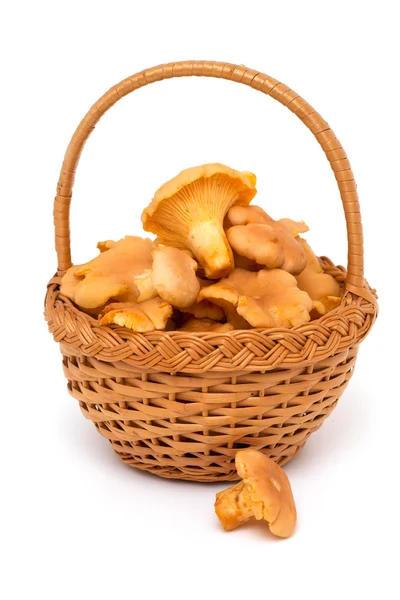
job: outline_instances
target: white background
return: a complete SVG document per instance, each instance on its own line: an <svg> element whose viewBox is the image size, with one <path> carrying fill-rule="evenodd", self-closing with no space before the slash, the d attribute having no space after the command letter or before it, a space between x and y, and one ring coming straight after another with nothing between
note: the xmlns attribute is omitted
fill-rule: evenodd
<svg viewBox="0 0 400 600"><path fill-rule="evenodd" d="M2 547L0 593L3 599L202 598L363 598L367 597L398 598L399 520L399 281L398 219L399 215L398 22L395 1L277 2L234 1L168 2L36 2L2 3L0 19L1 81L1 319L1 520L0 543ZM224 534L213 512L214 496L225 484L188 484L159 479L124 466L67 394L58 348L48 333L42 316L45 285L57 267L53 247L52 202L63 154L76 125L93 102L114 83L148 66L186 59L207 59L240 63L275 76L305 97L329 122L349 155L358 183L365 230L366 276L379 293L381 313L374 329L361 348L355 375L334 413L286 470L292 483L300 519L291 540L275 540L260 522ZM238 84L206 79L177 79L151 85L122 100L99 124L85 148L78 171L72 207L73 261L90 260L98 240L140 233L140 213L159 185L187 166L217 161L258 174L258 201L274 216L304 219L311 227L308 239L318 253L329 255L337 264L346 262L346 240L343 214L333 175L316 141L295 116L268 97Z"/></svg>

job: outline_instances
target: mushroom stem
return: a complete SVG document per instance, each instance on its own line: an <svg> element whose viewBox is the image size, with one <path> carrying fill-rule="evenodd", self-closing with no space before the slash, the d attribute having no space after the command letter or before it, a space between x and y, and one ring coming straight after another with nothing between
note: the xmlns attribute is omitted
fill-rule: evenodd
<svg viewBox="0 0 400 600"><path fill-rule="evenodd" d="M245 485L243 481L242 481L237 484L227 489L220 492L216 495L215 511L223 526L226 531L231 531L255 516L252 509L247 506L244 500L244 491Z"/></svg>
<svg viewBox="0 0 400 600"><path fill-rule="evenodd" d="M200 264L204 266L206 276L213 279L217 279L228 275L232 270L234 266L234 261L233 254L225 234L221 223L216 219L193 223L189 231L188 240L190 248Z"/></svg>

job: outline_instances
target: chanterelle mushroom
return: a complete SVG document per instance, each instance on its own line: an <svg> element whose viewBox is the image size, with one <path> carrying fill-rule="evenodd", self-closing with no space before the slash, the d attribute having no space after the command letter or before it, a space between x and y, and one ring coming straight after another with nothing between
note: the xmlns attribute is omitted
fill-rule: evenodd
<svg viewBox="0 0 400 600"><path fill-rule="evenodd" d="M154 250L152 255L153 259L152 278L153 284L159 296L175 307L182 309L189 307L195 302L200 289L200 284L196 276L197 262L182 250L176 248L159 245Z"/></svg>
<svg viewBox="0 0 400 600"><path fill-rule="evenodd" d="M118 242L108 241L99 243L100 254L88 263L70 268L62 278L60 292L80 306L86 309L93 309L102 306L111 298L117 298L122 301L140 301L155 297L157 294L152 283L151 274L153 242L149 239L131 236L127 236Z"/></svg>
<svg viewBox="0 0 400 600"><path fill-rule="evenodd" d="M285 473L275 462L259 451L251 449L237 451L235 458L236 469L242 481L234 486L216 494L215 511L222 525L226 531L232 530L254 517L258 520L266 519L271 533L279 537L288 538L293 532L296 524L297 514L290 483Z"/></svg>
<svg viewBox="0 0 400 600"><path fill-rule="evenodd" d="M160 298L156 297L139 303L113 303L109 305L104 309L104 313L99 317L100 325L105 325L113 323L141 333L157 330L164 330L172 313L172 306Z"/></svg>
<svg viewBox="0 0 400 600"><path fill-rule="evenodd" d="M299 290L296 280L292 275L280 269L264 270L256 272L249 272L242 269L235 269L226 279L202 289L199 294L198 301L206 299L222 307L227 315L228 321L232 322L235 328L240 329L242 325L237 320L237 315L254 327L268 327L291 326L302 324L310 320L309 313L312 309L312 301L306 292Z"/></svg>
<svg viewBox="0 0 400 600"><path fill-rule="evenodd" d="M317 301L313 301L313 309L310 313L311 319L315 319L321 317L319 316L324 315L341 305L342 297L330 296L326 296L321 298L321 299Z"/></svg>
<svg viewBox="0 0 400 600"><path fill-rule="evenodd" d="M235 251L233 252L234 256L235 267L244 269L248 271L258 271L265 267L265 265L261 265L256 262L256 261L240 255L236 252Z"/></svg>
<svg viewBox="0 0 400 600"><path fill-rule="evenodd" d="M184 313L188 314L193 315L194 318L199 319L208 318L212 320L219 321L223 321L226 315L221 307L206 300L194 303L194 304L184 309Z"/></svg>
<svg viewBox="0 0 400 600"><path fill-rule="evenodd" d="M329 274L324 272L320 264L318 259L309 245L304 239L299 238L299 242L302 246L307 256L307 263L306 267L296 278L299 288L307 292L313 301L320 301L326 297L335 297L337 298L341 296L341 287L338 281Z"/></svg>
<svg viewBox="0 0 400 600"><path fill-rule="evenodd" d="M233 224L227 231L227 237L230 244L237 254L243 256L269 268L281 268L293 274L299 274L306 266L306 254L297 238L298 234L309 230L305 222L296 222L289 219L274 220L258 206L232 206L227 215L227 223Z"/></svg>
<svg viewBox="0 0 400 600"><path fill-rule="evenodd" d="M199 319L195 318L191 318L178 330L182 331L193 332L217 332L221 333L230 331L234 329L234 326L230 323L221 323L208 318L203 318Z"/></svg>
<svg viewBox="0 0 400 600"><path fill-rule="evenodd" d="M226 316L222 308L206 300L203 300L199 302L195 301L192 305L184 309L185 316L187 321L189 316L189 315L193 315L194 318L199 319L207 318L216 321L224 321ZM198 281L201 289L205 287L213 284L212 280L202 279L198 277Z"/></svg>
<svg viewBox="0 0 400 600"><path fill-rule="evenodd" d="M237 171L221 164L215 163L187 169L163 185L156 193L151 203L142 213L142 219L144 230L157 234L160 243L179 248L189 248L210 278L219 278L229 273L234 265L232 252L223 229L223 220L228 210L235 204L247 205L256 193L256 177L251 173Z"/></svg>

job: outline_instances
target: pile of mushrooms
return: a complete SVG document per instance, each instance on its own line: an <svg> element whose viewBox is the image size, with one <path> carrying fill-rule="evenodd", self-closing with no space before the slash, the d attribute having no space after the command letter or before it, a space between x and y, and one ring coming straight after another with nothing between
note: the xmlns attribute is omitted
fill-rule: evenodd
<svg viewBox="0 0 400 600"><path fill-rule="evenodd" d="M142 214L143 229L156 235L156 239L128 236L116 242L109 240L98 244L100 254L88 263L70 268L62 278L60 292L83 310L97 317L101 325L116 324L142 333L157 330L179 330L189 332L225 332L235 329L286 327L298 325L325 314L341 304L342 286L330 275L324 272L308 243L299 236L309 230L305 223L286 219L274 220L261 208L250 204L256 193L256 176L249 172L240 172L220 164L208 164L185 170L162 186Z"/></svg>

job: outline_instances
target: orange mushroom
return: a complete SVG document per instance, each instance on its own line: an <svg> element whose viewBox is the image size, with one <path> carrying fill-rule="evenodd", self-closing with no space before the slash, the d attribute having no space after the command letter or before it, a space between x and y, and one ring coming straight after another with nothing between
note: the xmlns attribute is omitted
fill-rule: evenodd
<svg viewBox="0 0 400 600"><path fill-rule="evenodd" d="M248 172L239 172L221 164L215 163L187 169L163 185L156 193L151 203L142 213L142 220L145 231L150 231L158 236L158 241L163 244L180 248L189 248L204 269L207 277L215 279L228 274L234 267L233 255L223 228L223 220L228 210L235 204L248 205L256 193L256 176Z"/></svg>
<svg viewBox="0 0 400 600"><path fill-rule="evenodd" d="M103 314L99 316L100 325L107 325L113 323L141 333L150 332L156 330L164 330L167 326L168 321L172 314L172 306L160 298L156 297L139 303L112 303L105 308Z"/></svg>
<svg viewBox="0 0 400 600"><path fill-rule="evenodd" d="M197 262L190 257L187 253L177 248L169 247L162 245L158 245L153 251L152 282L159 296L175 307L182 309L189 307L194 303L200 290L200 284L196 276Z"/></svg>
<svg viewBox="0 0 400 600"><path fill-rule="evenodd" d="M264 269L257 272L249 272L242 269L235 269L228 277L215 284L204 288L199 292L198 301L207 300L223 308L228 320L238 329L251 326L256 327L274 327L298 325L309 321L313 304L311 299L306 292L299 290L296 280L292 275L280 269L268 270Z"/></svg>
<svg viewBox="0 0 400 600"><path fill-rule="evenodd" d="M212 320L219 321L223 321L226 316L223 309L215 304L206 300L202 300L199 302L197 302L190 306L184 309L184 313L187 314L193 315L194 318L199 319L208 318Z"/></svg>
<svg viewBox="0 0 400 600"><path fill-rule="evenodd" d="M286 538L292 536L297 520L297 513L290 483L286 474L276 463L261 452L253 449L246 449L237 451L235 458L237 472L242 481L226 490L217 493L215 505L215 511L222 525L226 531L232 530L252 518L267 521L271 533L279 537Z"/></svg>
<svg viewBox="0 0 400 600"><path fill-rule="evenodd" d="M326 314L341 305L342 299L341 297L331 296L326 296L321 298L321 299L317 301L313 301L313 308L310 314L312 320L316 319Z"/></svg>
<svg viewBox="0 0 400 600"><path fill-rule="evenodd" d="M329 274L324 272L317 257L305 239L299 238L299 242L302 246L305 252L307 259L307 264L304 270L300 274L296 276L297 283L300 289L308 293L312 300L322 302L325 297L336 297L336 304L341 301L342 290L338 281ZM332 300L325 304L332 306Z"/></svg>
<svg viewBox="0 0 400 600"><path fill-rule="evenodd" d="M293 274L299 274L306 266L306 253L297 240L298 233L309 230L305 222L296 222L289 219L274 220L258 206L233 206L228 213L226 223L233 225L227 229L227 237L230 244L236 253L241 256L272 269L281 268Z"/></svg>
<svg viewBox="0 0 400 600"><path fill-rule="evenodd" d="M208 318L196 319L198 318L191 318L179 329L180 331L195 332L217 332L221 333L230 331L234 329L234 326L230 323L221 323Z"/></svg>
<svg viewBox="0 0 400 600"><path fill-rule="evenodd" d="M153 243L150 239L131 236L127 236L117 242L110 241L100 242L98 246L101 252L97 257L85 264L71 267L62 278L60 292L81 307L88 309L94 309L102 306L111 298L117 298L123 301L140 301L155 297L157 293L154 288L151 277L152 255Z"/></svg>

